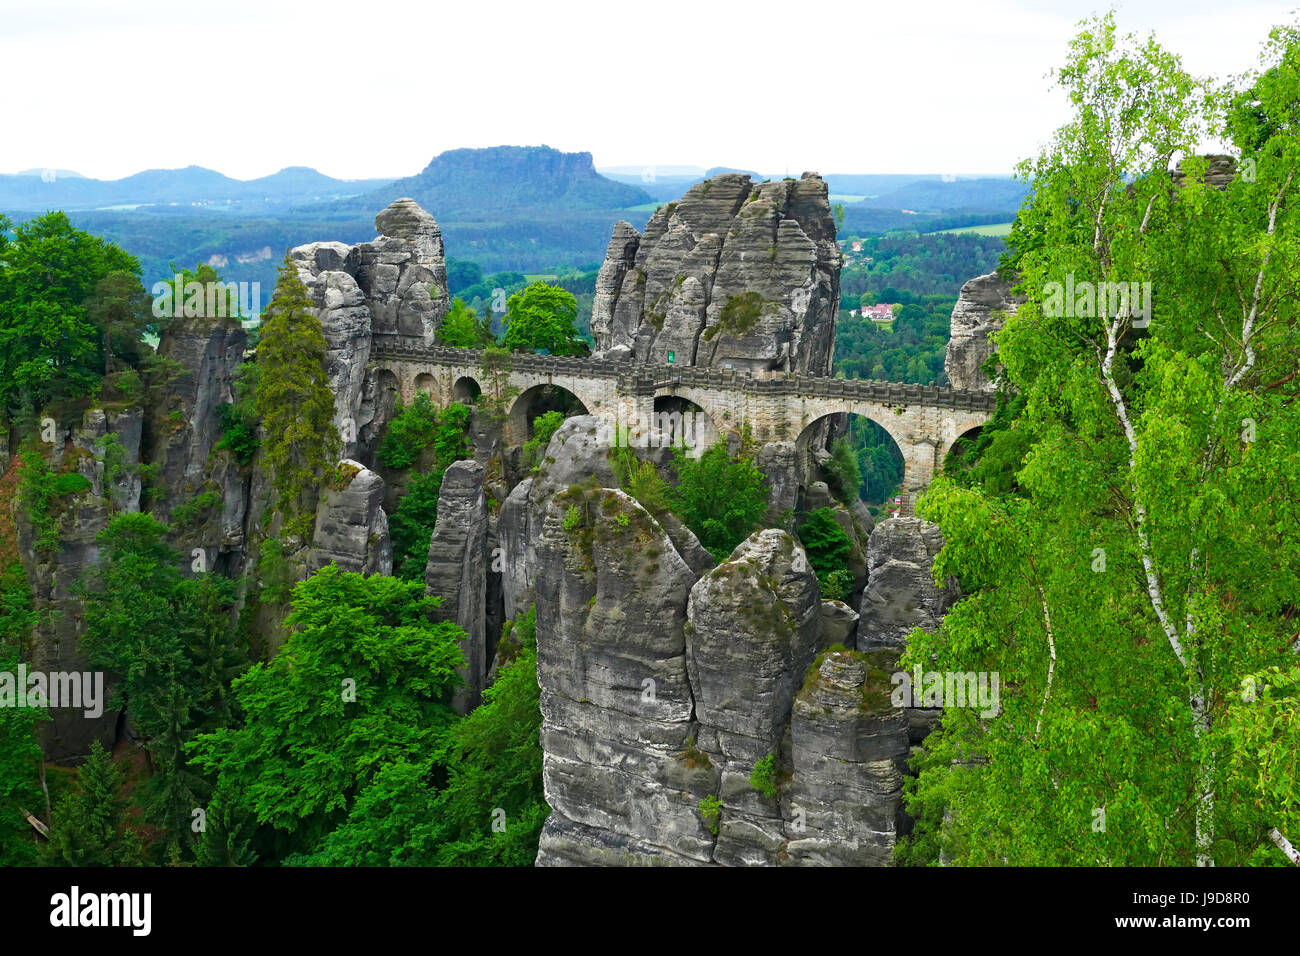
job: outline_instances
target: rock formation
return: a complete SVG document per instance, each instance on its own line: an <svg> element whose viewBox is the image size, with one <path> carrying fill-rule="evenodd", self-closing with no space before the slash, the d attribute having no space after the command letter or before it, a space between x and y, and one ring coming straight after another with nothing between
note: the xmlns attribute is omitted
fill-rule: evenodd
<svg viewBox="0 0 1300 956"><path fill-rule="evenodd" d="M244 476L228 452L213 453L221 437L220 406L234 401L234 377L243 361L248 336L237 319L176 318L163 330L158 347L159 355L177 364L178 372L159 401L152 405L145 425L144 456L159 468L150 483L150 509L162 520L174 523L175 546L187 554L195 548L203 549L210 569L222 561L233 563L243 547L247 500ZM179 522L172 517L177 506L206 503Z"/></svg>
<svg viewBox="0 0 1300 956"><path fill-rule="evenodd" d="M454 705L459 712L466 713L480 702L488 667L486 612L488 561L488 509L483 484L485 466L472 460L454 462L446 470L439 495L435 528L430 541L425 573L426 593L442 597L442 602L434 618L455 622L467 635L460 643L467 665L460 672L465 685L457 690Z"/></svg>
<svg viewBox="0 0 1300 956"><path fill-rule="evenodd" d="M317 508L315 527L307 560L307 570L312 573L331 562L346 572L388 575L392 573L392 555L387 516L383 508L384 482L381 476L353 460L346 459L338 463L334 479L326 483Z"/></svg>
<svg viewBox="0 0 1300 956"><path fill-rule="evenodd" d="M321 321L327 344L326 370L335 399L335 424L344 440L343 455L357 455L362 442L374 438L385 417L383 388L366 373L373 335L403 335L432 344L449 304L443 243L437 221L409 198L396 199L376 216L377 239L352 246L337 242L316 242L297 247L290 253Z"/></svg>
<svg viewBox="0 0 1300 956"><path fill-rule="evenodd" d="M58 497L50 504L50 516L58 525L58 547L50 553L37 548L30 521L17 512L18 548L32 593L37 622L26 663L33 672L85 672L91 670L80 645L83 605L76 588L99 561L99 547L95 539L111 520L110 497L124 505L139 504L138 480L130 476L140 461L142 415L136 408L111 415L93 408L86 411L79 427L58 432L50 460L51 470L80 473L90 484L83 492ZM82 709L51 708L49 721L40 724L39 733L46 758L54 762L73 761L84 755L94 739L111 746L120 713L106 709L99 717L88 718ZM105 488L104 438L111 433L117 437L122 453L120 482L116 488Z"/></svg>
<svg viewBox="0 0 1300 956"><path fill-rule="evenodd" d="M812 172L798 180L755 183L745 174L723 174L691 187L681 200L658 208L642 236L625 221L616 226L597 280L592 321L598 356L629 357L638 362L667 362L671 351L674 364L739 368L761 373L779 371L830 374L841 262L825 181Z"/></svg>
<svg viewBox="0 0 1300 956"><path fill-rule="evenodd" d="M898 650L905 646L907 636L915 626L932 632L959 595L955 579L950 578L942 587L933 581L933 561L943 543L939 528L918 518L890 518L875 526L868 543L868 585L863 593L859 613L857 647L864 651L883 649Z"/></svg>
<svg viewBox="0 0 1300 956"><path fill-rule="evenodd" d="M972 278L962 286L950 319L950 337L945 358L945 369L952 388L971 390L994 390L994 383L982 370L983 363L996 351L990 335L1000 329L1008 316L1013 315L1024 298L1012 294L1013 283L1002 279L995 273Z"/></svg>

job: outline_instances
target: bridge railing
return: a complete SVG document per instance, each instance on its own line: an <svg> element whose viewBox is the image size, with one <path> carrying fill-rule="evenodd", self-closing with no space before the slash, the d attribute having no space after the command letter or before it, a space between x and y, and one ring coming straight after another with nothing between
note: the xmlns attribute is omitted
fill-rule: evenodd
<svg viewBox="0 0 1300 956"><path fill-rule="evenodd" d="M996 394L985 391L969 391L935 386L793 374L758 378L749 370L621 362L605 359L513 353L509 368L518 371L621 379L620 385L640 394L651 394L662 389L683 386L737 390L755 395L821 397L895 405L920 405L976 411L992 411L996 406ZM441 365L482 367L484 350L457 348L427 343L421 337L376 333L371 346L371 357Z"/></svg>

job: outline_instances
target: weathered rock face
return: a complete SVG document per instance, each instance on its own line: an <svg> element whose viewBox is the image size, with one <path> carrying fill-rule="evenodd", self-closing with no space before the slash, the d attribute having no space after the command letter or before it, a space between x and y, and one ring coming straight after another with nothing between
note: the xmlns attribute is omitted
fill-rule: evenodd
<svg viewBox="0 0 1300 956"><path fill-rule="evenodd" d="M352 246L337 242L316 242L297 247L290 252L321 321L327 344L326 369L335 400L335 424L344 440L343 455L368 458L368 446L391 411L393 394L366 369L374 334L399 334L433 342L449 303L443 242L437 221L411 199L398 199L376 215L377 239Z"/></svg>
<svg viewBox="0 0 1300 956"><path fill-rule="evenodd" d="M708 862L714 838L695 808L716 786L717 770L683 757L692 733L693 702L687 675L685 626L687 597L696 577L651 516L621 490L594 489L556 495L547 510L537 548L538 679L541 691L545 797L553 812L543 832L538 858L539 865L650 862Z"/></svg>
<svg viewBox="0 0 1300 956"><path fill-rule="evenodd" d="M440 230L434 218L409 198L397 199L377 215L375 223L380 236L371 242L358 244L348 256L350 269L365 296L371 311L375 332L419 336L431 343L449 304L443 243Z"/></svg>
<svg viewBox="0 0 1300 956"><path fill-rule="evenodd" d="M672 351L674 364L733 367L762 373L776 370L826 375L830 372L839 295L840 256L825 182L813 172L797 180L754 183L744 174L725 174L693 186L680 201L663 206L653 215L643 236L625 222L617 224L598 278L591 325L599 354L645 362L667 362Z"/></svg>
<svg viewBox="0 0 1300 956"><path fill-rule="evenodd" d="M790 838L783 849L790 865L888 866L904 820L901 810L903 776L909 751L908 723L904 711L889 704L894 657L883 653L868 654L828 653L795 702L791 731L792 777L781 798L786 819L801 821L802 827L787 826Z"/></svg>
<svg viewBox="0 0 1300 956"><path fill-rule="evenodd" d="M336 563L341 570L355 573L388 575L392 573L392 555L387 516L383 508L384 482L382 477L355 461L346 459L339 463L337 474L345 477L351 473L350 479L342 489L327 483L318 504L311 548L306 559L308 571L312 573L330 563Z"/></svg>
<svg viewBox="0 0 1300 956"><path fill-rule="evenodd" d="M134 409L110 415L99 409L88 409L79 428L59 434L49 461L51 469L75 471L90 481L91 487L81 494L60 496L51 503L51 514L58 528L58 547L50 553L37 550L29 517L20 509L15 510L19 553L32 591L37 620L27 662L30 672L88 672L90 668L81 647L83 604L75 588L100 559L96 537L111 521L110 497L121 510L133 510L139 503L139 483L131 474L140 461L142 413ZM84 709L51 709L51 720L40 725L41 743L47 758L53 762L75 761L84 755L95 739L111 747L116 735L119 712L106 710L97 717L87 717ZM120 478L105 489L104 438L115 434L121 447ZM105 682L105 695L112 688Z"/></svg>
<svg viewBox="0 0 1300 956"><path fill-rule="evenodd" d="M1024 299L1011 293L1013 283L1005 281L994 273L971 279L963 285L951 315L950 336L945 358L945 370L953 388L971 390L994 390L994 383L980 368L996 349L989 336L1000 329L1008 316L1013 315Z"/></svg>
<svg viewBox="0 0 1300 956"><path fill-rule="evenodd" d="M718 837L712 860L729 865L773 864L784 841L784 823L777 801L754 790L749 780L758 762L778 753L790 719L794 699L820 641L821 608L816 579L800 546L786 532L771 529L754 533L727 560L693 586L689 606L688 661L700 727L696 744L720 769Z"/></svg>
<svg viewBox="0 0 1300 956"><path fill-rule="evenodd" d="M538 865L887 865L904 819L899 808L910 735L907 714L890 704L893 653L829 652L811 667L819 645L845 640L858 616L843 603L822 601L802 550L790 535L775 528L754 533L722 564L695 580L662 532L636 503L618 491L594 489L560 494L548 513L538 550L538 640L547 800L554 810L542 833Z"/></svg>
<svg viewBox="0 0 1300 956"><path fill-rule="evenodd" d="M161 356L179 364L180 372L167 390L166 399L152 407L145 427L144 456L158 467L151 494L150 508L160 519L175 524L176 547L186 552L203 548L210 568L223 560L237 562L242 551L247 502L244 476L228 452L212 453L221 436L219 407L234 400L234 379L247 345L247 334L237 320L176 319L162 332L158 350ZM172 518L176 507L203 502L211 502L180 522Z"/></svg>
<svg viewBox="0 0 1300 956"><path fill-rule="evenodd" d="M323 242L297 247L290 253L317 312L327 345L325 368L335 403L334 425L343 439L342 455L349 458L357 452L357 436L373 416L373 409L368 409L370 416L363 414L362 397L372 338L372 318L365 296L353 276L345 270L351 248L340 242Z"/></svg>
<svg viewBox="0 0 1300 956"><path fill-rule="evenodd" d="M465 684L456 691L454 705L459 712L466 713L480 702L488 667L486 616L489 523L486 497L483 485L485 465L472 460L454 462L445 472L439 496L435 528L430 541L425 573L426 593L442 597L442 604L433 617L457 623L467 634L459 644L467 664L460 672Z"/></svg>
<svg viewBox="0 0 1300 956"><path fill-rule="evenodd" d="M907 635L917 626L931 632L960 595L955 579L950 578L942 587L933 582L933 560L944 543L938 526L913 518L890 518L879 523L871 533L868 545L868 585L863 593L859 614L857 644L858 650L899 649L905 646Z"/></svg>

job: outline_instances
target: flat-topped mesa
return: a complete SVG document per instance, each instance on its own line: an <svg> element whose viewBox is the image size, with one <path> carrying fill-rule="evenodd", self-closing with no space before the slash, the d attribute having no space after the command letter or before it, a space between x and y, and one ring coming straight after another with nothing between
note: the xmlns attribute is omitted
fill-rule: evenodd
<svg viewBox="0 0 1300 956"><path fill-rule="evenodd" d="M746 174L728 173L694 185L679 201L659 207L641 234L625 221L617 223L597 280L591 325L598 356L639 362L733 368L756 373L787 372L830 375L841 266L827 184L815 173L804 173L802 178L754 183Z"/></svg>

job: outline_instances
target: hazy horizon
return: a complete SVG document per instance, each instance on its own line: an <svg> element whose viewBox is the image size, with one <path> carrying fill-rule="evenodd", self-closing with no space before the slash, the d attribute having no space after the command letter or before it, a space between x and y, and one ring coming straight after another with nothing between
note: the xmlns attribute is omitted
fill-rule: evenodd
<svg viewBox="0 0 1300 956"><path fill-rule="evenodd" d="M13 75L32 79L3 103L9 134L0 150L0 170L69 169L94 179L115 180L145 170L202 166L243 181L306 165L337 179L390 179L414 174L447 148L544 143L565 152L590 151L598 169L731 165L770 174L886 174L896 171L1011 170L1038 147L1067 116L1066 103L1048 75L1062 64L1079 19L1107 8L1090 0L992 0L977 7L954 0L905 6L836 2L819 6L817 16L780 20L674 0L654 4L613 6L580 0L557 11L528 3L427 8L324 0L306 17L298 8L232 0L217 11L149 0L103 5L92 0L58 0L37 5L0 0L0 54ZM1156 35L1192 72L1221 78L1253 68L1270 26L1293 21L1293 3L1259 2L1226 7L1206 0L1129 0L1115 5L1121 31ZM771 57L748 56L758 44L771 48Z"/></svg>

